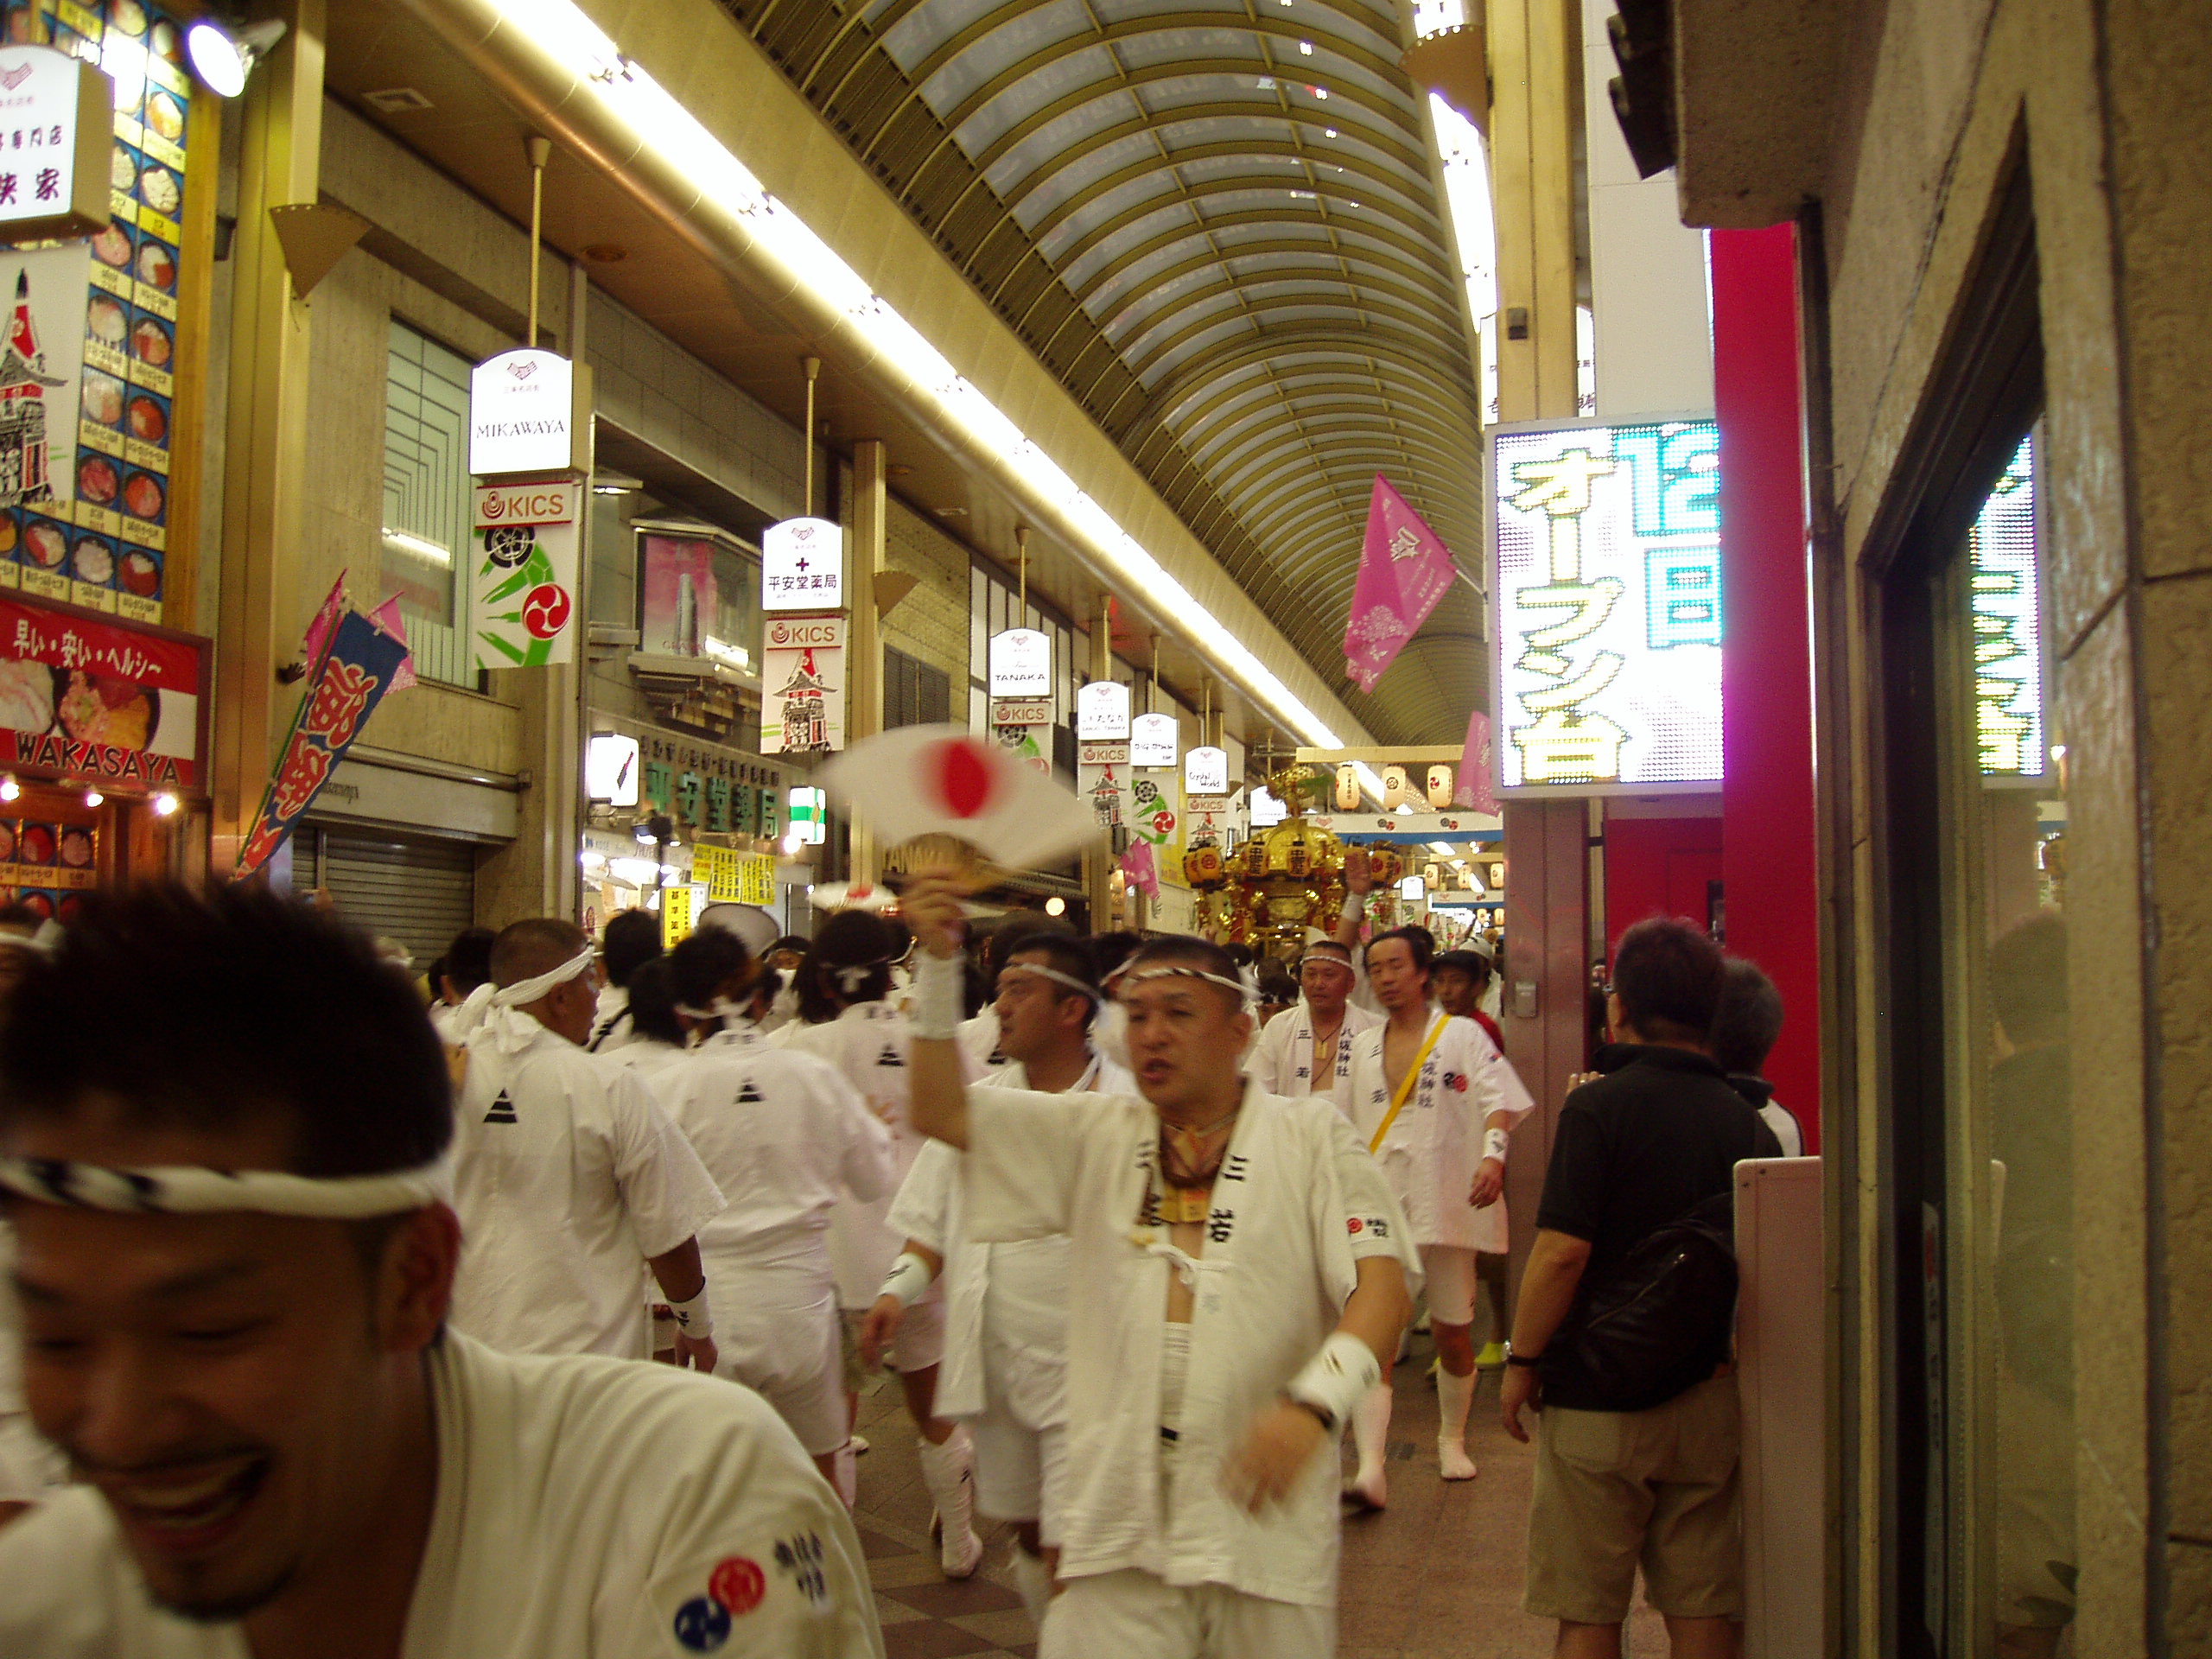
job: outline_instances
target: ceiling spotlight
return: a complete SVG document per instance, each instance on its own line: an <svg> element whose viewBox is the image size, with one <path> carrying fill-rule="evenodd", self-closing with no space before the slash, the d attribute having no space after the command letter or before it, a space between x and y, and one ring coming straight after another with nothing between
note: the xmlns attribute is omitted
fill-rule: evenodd
<svg viewBox="0 0 2212 1659"><path fill-rule="evenodd" d="M175 815L180 810L181 803L178 795L169 791L162 791L154 795L150 801L151 810L157 816L166 817Z"/></svg>
<svg viewBox="0 0 2212 1659"><path fill-rule="evenodd" d="M271 50L287 30L284 22L274 19L232 29L207 20L193 24L187 34L186 48L194 69L202 83L219 96L227 99L239 95L257 63Z"/></svg>

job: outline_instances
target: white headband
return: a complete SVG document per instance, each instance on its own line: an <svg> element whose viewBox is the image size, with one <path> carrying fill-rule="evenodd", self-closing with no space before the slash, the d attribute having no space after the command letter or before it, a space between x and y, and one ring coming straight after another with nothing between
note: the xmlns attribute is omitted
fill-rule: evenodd
<svg viewBox="0 0 2212 1659"><path fill-rule="evenodd" d="M1135 969L1124 974L1125 982L1132 983L1167 976L1197 978L1231 990L1244 1001L1255 1000L1255 991L1239 979L1232 979L1185 965L1160 965Z"/></svg>
<svg viewBox="0 0 2212 1659"><path fill-rule="evenodd" d="M517 1008L536 1001L589 969L597 957L594 950L588 944L577 956L558 967L537 976L494 991L490 1000L494 1006Z"/></svg>
<svg viewBox="0 0 2212 1659"><path fill-rule="evenodd" d="M1038 976L1064 986L1088 998L1095 1003L1103 1001L1103 994L1098 988L1073 976L1044 964L1016 962L1007 964L999 970L1001 980L1007 974L1026 973Z"/></svg>
<svg viewBox="0 0 2212 1659"><path fill-rule="evenodd" d="M434 1203L452 1203L452 1166L446 1159L411 1170L359 1177L315 1178L274 1171L230 1172L195 1166L120 1168L62 1160L0 1156L0 1190L42 1203L124 1213L207 1214L244 1211L315 1219L356 1220L411 1211Z"/></svg>
<svg viewBox="0 0 2212 1659"><path fill-rule="evenodd" d="M1322 963L1338 969L1357 979L1357 974L1352 963L1346 957L1326 953L1317 954L1310 950L1299 959L1296 970L1301 974L1309 963Z"/></svg>

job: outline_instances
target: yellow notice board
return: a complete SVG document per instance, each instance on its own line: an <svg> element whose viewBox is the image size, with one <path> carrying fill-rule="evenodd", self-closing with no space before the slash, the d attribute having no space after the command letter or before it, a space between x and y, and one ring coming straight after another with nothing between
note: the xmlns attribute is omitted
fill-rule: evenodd
<svg viewBox="0 0 2212 1659"><path fill-rule="evenodd" d="M764 907L772 906L776 899L775 858L768 855L748 855L741 856L738 884L740 902Z"/></svg>
<svg viewBox="0 0 2212 1659"><path fill-rule="evenodd" d="M663 888L661 894L662 942L664 948L671 948L691 934L694 925L693 888L688 884Z"/></svg>
<svg viewBox="0 0 2212 1659"><path fill-rule="evenodd" d="M700 844L693 848L692 882L706 887L709 903L739 902L739 869L741 855L732 849Z"/></svg>

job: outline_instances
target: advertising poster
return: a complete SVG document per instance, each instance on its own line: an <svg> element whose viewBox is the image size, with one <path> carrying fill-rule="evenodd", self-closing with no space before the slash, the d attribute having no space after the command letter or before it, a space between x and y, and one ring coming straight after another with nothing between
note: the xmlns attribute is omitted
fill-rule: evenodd
<svg viewBox="0 0 2212 1659"><path fill-rule="evenodd" d="M1719 431L1712 420L1613 425L1587 422L1535 429L1496 428L1492 435L1497 721L1494 744L1502 795L1583 795L1710 787L1722 778L1721 701L1722 574L1719 543Z"/></svg>
<svg viewBox="0 0 2212 1659"><path fill-rule="evenodd" d="M0 758L10 763L156 790L197 787L200 782L202 652L194 643L52 611L0 594Z"/></svg>
<svg viewBox="0 0 2212 1659"><path fill-rule="evenodd" d="M575 602L579 555L578 512L580 486L570 480L481 486L474 492L471 626L475 665L482 669L544 666L574 661L576 620Z"/></svg>
<svg viewBox="0 0 2212 1659"><path fill-rule="evenodd" d="M76 495L76 480L98 461L112 474L113 467L94 456L79 467L74 456L88 340L79 314L85 305L92 257L88 243L34 250L0 250L0 296L9 304L4 345L0 345L0 506L31 505L43 512L67 513ZM124 383L116 376L99 372L99 403L121 413ZM118 484L92 493L115 505Z"/></svg>
<svg viewBox="0 0 2212 1659"><path fill-rule="evenodd" d="M846 681L843 624L840 618L775 619L764 630L761 753L765 754L841 750L844 747Z"/></svg>
<svg viewBox="0 0 2212 1659"><path fill-rule="evenodd" d="M660 535L645 535L640 539L640 651L647 654L683 657L700 656L702 636L712 632L719 607L713 544L704 541L687 541Z"/></svg>

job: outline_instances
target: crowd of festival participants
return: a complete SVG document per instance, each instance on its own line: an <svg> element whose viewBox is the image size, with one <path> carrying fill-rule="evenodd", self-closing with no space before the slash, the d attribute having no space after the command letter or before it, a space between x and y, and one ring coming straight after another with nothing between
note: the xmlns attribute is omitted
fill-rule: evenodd
<svg viewBox="0 0 2212 1659"><path fill-rule="evenodd" d="M1503 1175L1531 1096L1502 1054L1487 950L1436 950L1421 927L1368 928L1359 861L1340 926L1282 964L1192 935L1079 934L1038 912L974 920L950 872L912 879L896 914L839 910L806 938L774 938L763 912L717 906L670 950L652 912L617 914L597 943L555 918L464 933L419 982L336 918L261 890L134 892L92 908L68 933L0 911L0 1189L19 1307L0 1331L0 1654L77 1656L868 1655L883 1647L855 1527L859 1392L877 1367L893 1374L915 1432L944 1576L975 1574L998 1536L1046 1655L1295 1659L1333 1653L1342 1517L1384 1508L1392 1388L1417 1311L1433 1340L1440 1479L1478 1478L1465 1435L1480 1370L1498 1370L1508 1433L1541 1412L1526 1606L1558 1624L1561 1653L1615 1654L1637 1561L1680 1654L1727 1654L1741 1613L1726 1328L1696 1332L1680 1386L1649 1404L1611 1397L1578 1335L1611 1274L1796 1127L1755 1077L1781 1019L1771 986L1684 922L1630 929L1614 960L1608 1047L1564 1107L1509 1349ZM90 1007L130 1010L81 1040Z"/></svg>

